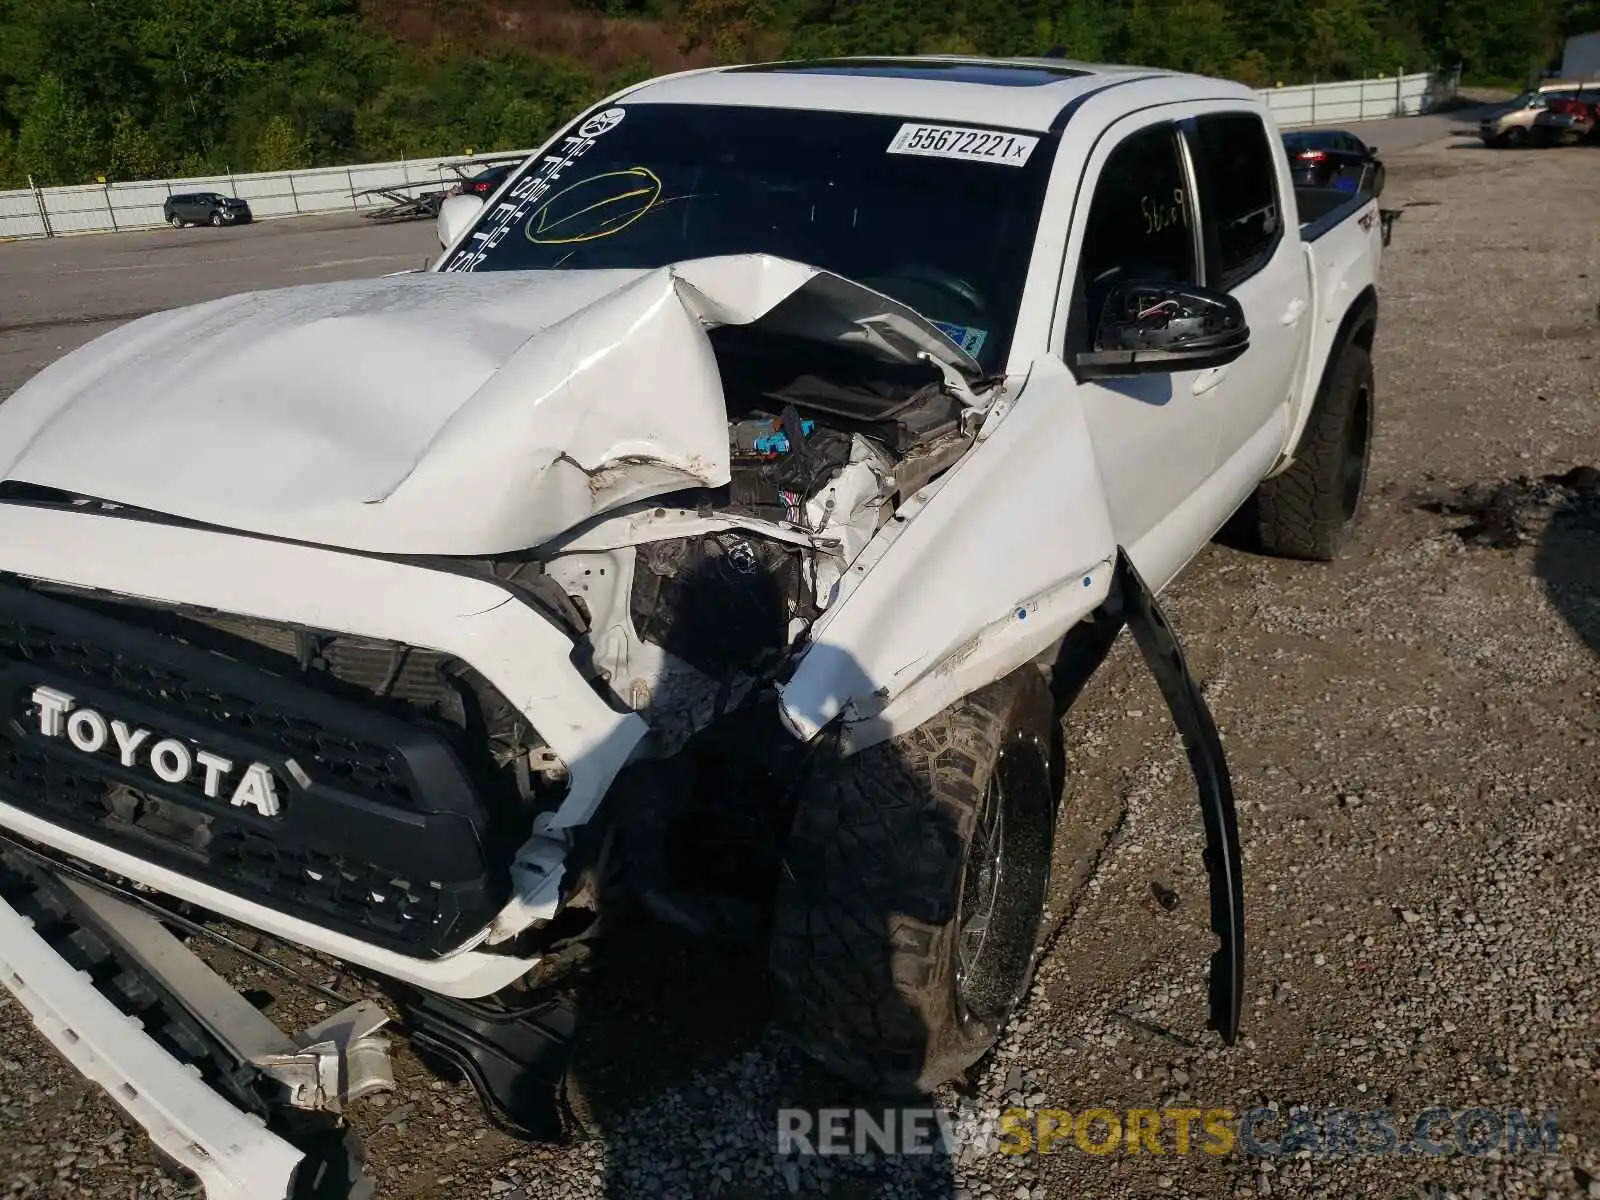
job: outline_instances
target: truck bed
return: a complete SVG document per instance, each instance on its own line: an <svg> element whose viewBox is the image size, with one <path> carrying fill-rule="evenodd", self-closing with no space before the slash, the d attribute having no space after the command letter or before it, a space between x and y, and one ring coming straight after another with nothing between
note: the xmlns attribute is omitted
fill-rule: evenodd
<svg viewBox="0 0 1600 1200"><path fill-rule="evenodd" d="M1296 187L1294 193L1299 219L1302 242L1314 242L1375 199L1371 192L1323 188Z"/></svg>

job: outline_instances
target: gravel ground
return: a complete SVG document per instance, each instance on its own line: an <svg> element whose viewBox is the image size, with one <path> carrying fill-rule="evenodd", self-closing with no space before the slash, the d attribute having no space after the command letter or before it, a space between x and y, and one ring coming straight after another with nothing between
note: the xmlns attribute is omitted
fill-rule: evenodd
<svg viewBox="0 0 1600 1200"><path fill-rule="evenodd" d="M1226 738L1240 806L1250 953L1244 1036L1230 1049L1204 1030L1208 914L1192 785L1157 692L1124 644L1067 719L1071 764L1048 946L1031 995L998 1051L964 1084L937 1097L956 1117L956 1156L778 1156L777 1109L847 1103L772 1034L759 953L697 946L653 930L626 931L602 951L572 1091L589 1136L568 1147L527 1146L486 1128L467 1088L432 1077L402 1049L397 1094L355 1106L381 1197L875 1196L1057 1198L1088 1195L1600 1196L1600 892L1594 869L1599 830L1600 493L1582 467L1600 460L1600 242L1585 200L1600 193L1600 152L1581 149L1513 155L1448 141L1391 155L1387 205L1406 208L1385 262L1378 370L1380 422L1366 524L1347 558L1328 567L1270 561L1217 544L1203 552L1165 601ZM1085 1154L1066 1137L1047 1154L998 1153L1001 1111L1016 1105L1036 1109L1272 1109L1256 1136L1281 1140L1297 1108L1391 1109L1404 1147L1415 1115L1432 1106L1559 1113L1557 1153L1248 1156L1176 1151L1172 1121L1160 1136L1165 1153ZM44 1047L15 1005L0 996L0 1180L17 1196L157 1196L184 1190L155 1171L141 1137ZM308 999L281 992L275 1014L286 1026L311 1017ZM265 986L253 967L217 960L243 986Z"/></svg>

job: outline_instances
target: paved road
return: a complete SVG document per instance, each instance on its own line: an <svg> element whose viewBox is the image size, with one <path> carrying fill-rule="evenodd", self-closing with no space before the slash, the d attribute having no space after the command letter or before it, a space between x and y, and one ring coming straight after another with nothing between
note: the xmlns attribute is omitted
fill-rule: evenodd
<svg viewBox="0 0 1600 1200"><path fill-rule="evenodd" d="M1340 127L1356 133L1381 153L1393 153L1421 146L1454 135L1474 136L1480 116L1491 106L1485 105L1451 112L1370 122L1351 123Z"/></svg>
<svg viewBox="0 0 1600 1200"><path fill-rule="evenodd" d="M20 241L0 246L0 399L57 357L127 320L160 309L201 302L254 288L276 287L379 274L422 266L438 251L432 222L379 225L355 216L332 216L283 220L216 230L206 227Z"/></svg>

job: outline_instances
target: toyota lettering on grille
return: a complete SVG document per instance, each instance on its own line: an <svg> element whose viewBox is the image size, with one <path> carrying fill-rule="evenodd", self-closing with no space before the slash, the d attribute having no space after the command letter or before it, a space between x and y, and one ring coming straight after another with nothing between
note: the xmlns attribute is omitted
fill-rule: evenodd
<svg viewBox="0 0 1600 1200"><path fill-rule="evenodd" d="M39 734L49 738L65 738L74 748L87 754L114 753L124 767L143 767L168 784L183 784L202 772L202 788L207 798L221 798L237 766L232 760L171 737L157 738L153 731L108 718L93 708L79 706L72 695L41 685L30 694L37 711ZM245 765L242 775L232 782L229 801L233 806L252 808L263 816L276 817L282 812L273 771L264 763L254 762Z"/></svg>

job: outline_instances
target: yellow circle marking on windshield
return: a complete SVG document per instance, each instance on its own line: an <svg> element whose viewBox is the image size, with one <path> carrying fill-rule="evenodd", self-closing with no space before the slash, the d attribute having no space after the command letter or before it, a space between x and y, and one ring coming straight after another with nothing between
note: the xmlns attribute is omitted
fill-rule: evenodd
<svg viewBox="0 0 1600 1200"><path fill-rule="evenodd" d="M554 194L531 215L526 226L526 236L533 244L560 245L586 242L615 234L645 215L661 197L661 180L648 168L636 166L628 169L607 172L583 179Z"/></svg>

